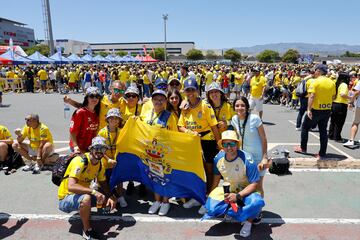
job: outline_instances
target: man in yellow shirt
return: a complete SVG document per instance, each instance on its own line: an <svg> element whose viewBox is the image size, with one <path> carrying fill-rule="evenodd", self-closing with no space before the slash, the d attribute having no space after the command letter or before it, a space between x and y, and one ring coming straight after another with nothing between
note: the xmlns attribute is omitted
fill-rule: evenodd
<svg viewBox="0 0 360 240"><path fill-rule="evenodd" d="M308 133L311 128L315 123L318 125L320 138L320 152L315 156L319 159L322 159L326 157L327 141L328 143L327 126L331 111L333 101L336 93L336 89L335 84L332 80L326 77L327 71L327 66L323 64L319 64L315 66L315 74L314 72L315 81L311 84L307 90L309 94L307 114L302 125L301 134L301 146L295 147L295 152L306 153L307 149Z"/></svg>
<svg viewBox="0 0 360 240"><path fill-rule="evenodd" d="M41 86L41 90L46 94L47 92L47 88L48 74L44 68L43 67L38 71L37 75L39 78Z"/></svg>
<svg viewBox="0 0 360 240"><path fill-rule="evenodd" d="M110 193L110 189L106 181L105 172L105 168L102 164L102 159L108 147L105 142L105 139L101 137L96 137L92 139L92 145L89 147L90 151L83 156L78 156L72 159L68 167L67 168L62 181L58 189L59 209L64 212L69 213L73 211L79 211L81 220L83 225L83 231L82 236L86 239L99 239L99 234L91 228L90 223L91 207L94 207L98 205L109 207L111 210L115 208L116 202L116 197ZM90 183L96 179L103 192L90 188Z"/></svg>
<svg viewBox="0 0 360 240"><path fill-rule="evenodd" d="M265 77L260 75L260 68L256 67L252 69L253 75L253 76L250 81L250 102L249 100L251 110L255 110L259 112L259 115L262 120L263 112L263 97L266 84L266 79Z"/></svg>
<svg viewBox="0 0 360 240"><path fill-rule="evenodd" d="M56 154L54 154L54 145L52 135L49 129L45 124L41 123L37 114L31 114L25 117L26 124L21 131L19 128L14 131L17 136L17 142L13 143L12 148L13 146L14 151L19 153L23 157L31 161L31 163L23 168L23 171L28 171L32 170L34 174L40 173L41 167L45 164L53 164L56 160ZM22 142L27 138L31 142L28 144Z"/></svg>

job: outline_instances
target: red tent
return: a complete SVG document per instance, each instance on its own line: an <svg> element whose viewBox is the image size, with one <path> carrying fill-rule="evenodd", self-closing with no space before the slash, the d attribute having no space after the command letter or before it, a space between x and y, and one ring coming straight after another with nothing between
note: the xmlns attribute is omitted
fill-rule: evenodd
<svg viewBox="0 0 360 240"><path fill-rule="evenodd" d="M12 64L12 60L3 58L0 57L0 65L7 65Z"/></svg>
<svg viewBox="0 0 360 240"><path fill-rule="evenodd" d="M157 60L153 58L149 55L146 55L143 59L142 61L145 62L159 62Z"/></svg>

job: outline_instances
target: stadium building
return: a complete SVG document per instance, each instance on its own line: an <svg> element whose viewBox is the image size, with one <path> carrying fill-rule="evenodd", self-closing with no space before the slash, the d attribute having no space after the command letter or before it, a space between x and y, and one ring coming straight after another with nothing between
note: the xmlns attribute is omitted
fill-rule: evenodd
<svg viewBox="0 0 360 240"><path fill-rule="evenodd" d="M24 27L27 25L26 24L7 19L3 18L0 18L0 44L7 45L9 44L9 41L11 37L14 45L17 45L26 48L35 45L35 41L34 30L30 28Z"/></svg>

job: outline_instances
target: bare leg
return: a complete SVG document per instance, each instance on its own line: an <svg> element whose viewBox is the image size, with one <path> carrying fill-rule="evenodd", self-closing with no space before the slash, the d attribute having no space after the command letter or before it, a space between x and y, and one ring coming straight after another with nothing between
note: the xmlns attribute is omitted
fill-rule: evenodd
<svg viewBox="0 0 360 240"><path fill-rule="evenodd" d="M8 153L8 145L6 143L0 142L0 162L2 162L6 160Z"/></svg>
<svg viewBox="0 0 360 240"><path fill-rule="evenodd" d="M81 220L83 224L83 230L86 231L91 228L90 225L91 204L91 196L87 194L86 194L83 199L80 205L80 212L79 210Z"/></svg>

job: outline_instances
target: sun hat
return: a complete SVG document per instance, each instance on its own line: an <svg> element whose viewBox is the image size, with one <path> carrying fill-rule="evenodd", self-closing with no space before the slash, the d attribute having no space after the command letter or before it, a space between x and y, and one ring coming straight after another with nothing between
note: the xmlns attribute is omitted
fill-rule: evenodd
<svg viewBox="0 0 360 240"><path fill-rule="evenodd" d="M121 114L118 108L113 108L109 109L106 115L106 119L108 119L110 117L116 117L121 118Z"/></svg>

